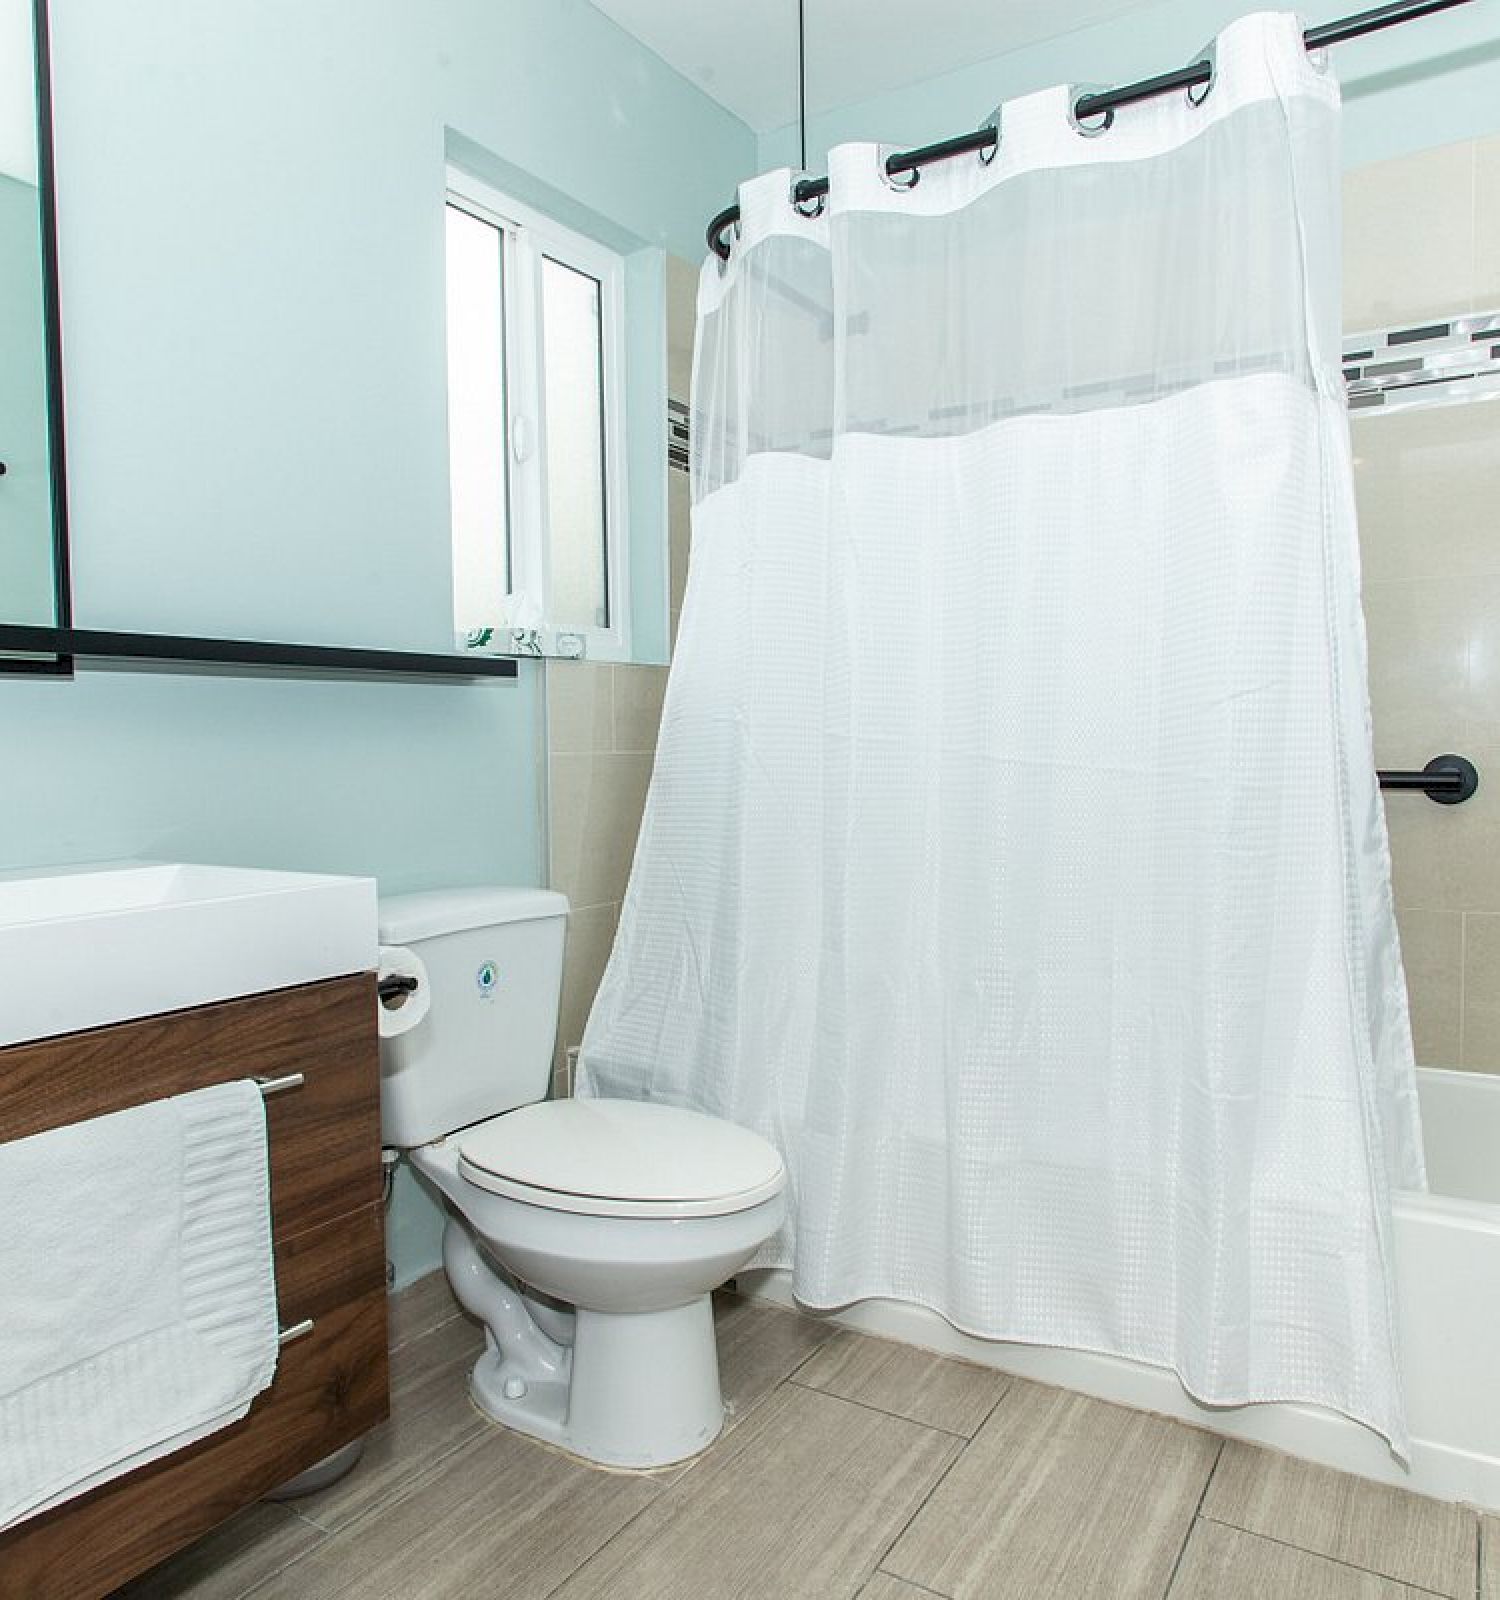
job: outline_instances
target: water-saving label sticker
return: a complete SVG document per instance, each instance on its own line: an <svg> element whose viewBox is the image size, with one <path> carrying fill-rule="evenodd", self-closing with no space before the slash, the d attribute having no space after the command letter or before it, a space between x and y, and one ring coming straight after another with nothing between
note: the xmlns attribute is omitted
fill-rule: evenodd
<svg viewBox="0 0 1500 1600"><path fill-rule="evenodd" d="M484 961L476 973L476 985L481 999L488 1000L493 999L498 982L498 973L493 961Z"/></svg>

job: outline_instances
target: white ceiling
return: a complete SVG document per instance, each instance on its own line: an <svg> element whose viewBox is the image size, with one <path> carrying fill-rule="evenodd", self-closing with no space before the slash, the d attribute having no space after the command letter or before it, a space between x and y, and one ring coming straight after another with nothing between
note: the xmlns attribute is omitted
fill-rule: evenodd
<svg viewBox="0 0 1500 1600"><path fill-rule="evenodd" d="M1117 15L1139 4L1138 0L841 0L805 0L809 115L854 102ZM797 0L592 0L598 8L759 133L794 122L797 115L796 41Z"/></svg>

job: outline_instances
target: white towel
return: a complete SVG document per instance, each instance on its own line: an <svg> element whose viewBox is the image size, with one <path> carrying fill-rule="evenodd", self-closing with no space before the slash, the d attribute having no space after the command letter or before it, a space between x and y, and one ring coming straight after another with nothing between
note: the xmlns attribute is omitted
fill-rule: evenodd
<svg viewBox="0 0 1500 1600"><path fill-rule="evenodd" d="M263 1098L255 1084L245 1079L0 1144L0 1530L237 1420L274 1377L278 1347Z"/></svg>

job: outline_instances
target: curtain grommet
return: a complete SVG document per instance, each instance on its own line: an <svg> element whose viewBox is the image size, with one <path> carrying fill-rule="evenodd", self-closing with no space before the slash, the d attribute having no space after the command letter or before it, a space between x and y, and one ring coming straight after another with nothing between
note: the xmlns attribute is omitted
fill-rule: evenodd
<svg viewBox="0 0 1500 1600"><path fill-rule="evenodd" d="M1111 85L1090 83L1070 85L1068 92L1068 120L1075 133L1084 138L1098 137L1109 131L1115 120L1114 108L1110 107L1095 115L1101 118L1095 122L1084 122L1079 118L1078 107L1082 101L1095 95L1107 92Z"/></svg>
<svg viewBox="0 0 1500 1600"><path fill-rule="evenodd" d="M998 154L1002 132L1003 107L998 107L980 124L980 131L992 129L995 135L994 142L986 148L980 148L976 153L981 166L990 166Z"/></svg>
<svg viewBox="0 0 1500 1600"><path fill-rule="evenodd" d="M743 225L741 217L736 217L721 236L725 245L724 252L719 257L719 270L721 279L727 273L731 260L740 241L743 231Z"/></svg>
<svg viewBox="0 0 1500 1600"><path fill-rule="evenodd" d="M1217 80L1217 58L1216 41L1211 41L1198 55L1194 65L1208 65L1209 76L1206 82L1197 86L1188 86L1184 92L1188 103L1195 107L1203 105L1215 87Z"/></svg>
<svg viewBox="0 0 1500 1600"><path fill-rule="evenodd" d="M806 179L793 179L789 193L789 201L792 209L805 219L814 219L822 215L826 206L827 191L806 197L799 195L799 189Z"/></svg>
<svg viewBox="0 0 1500 1600"><path fill-rule="evenodd" d="M897 192L904 192L913 189L920 180L921 175L920 168L914 167L900 173L893 173L887 164L892 157L879 153L877 160L877 170L881 180L887 187Z"/></svg>

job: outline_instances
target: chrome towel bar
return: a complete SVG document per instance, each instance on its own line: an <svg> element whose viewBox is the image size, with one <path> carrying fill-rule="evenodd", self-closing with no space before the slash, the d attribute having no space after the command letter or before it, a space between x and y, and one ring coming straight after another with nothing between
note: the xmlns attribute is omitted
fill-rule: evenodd
<svg viewBox="0 0 1500 1600"><path fill-rule="evenodd" d="M295 1072L274 1077L255 1076L253 1080L264 1098L302 1086L306 1080L303 1073ZM278 1330L278 1346L282 1347L312 1332L314 1327L314 1319L305 1319Z"/></svg>

